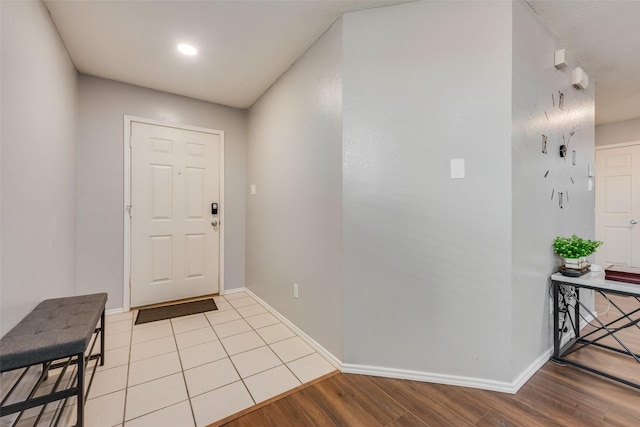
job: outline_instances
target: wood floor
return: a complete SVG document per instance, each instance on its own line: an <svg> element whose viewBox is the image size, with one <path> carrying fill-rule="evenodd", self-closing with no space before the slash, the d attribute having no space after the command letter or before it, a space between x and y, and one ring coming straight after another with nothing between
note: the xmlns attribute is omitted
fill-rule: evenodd
<svg viewBox="0 0 640 427"><path fill-rule="evenodd" d="M569 366L560 366L548 361L515 395L468 388L404 380L338 373L234 419L217 424L230 427L259 426L295 427L304 426L517 426L640 426L640 390L623 385ZM615 370L617 364L636 373L640 372L640 365L631 366L614 358L608 364ZM639 330L628 332L637 337ZM598 311L604 311L601 305L597 306ZM599 359L601 355L596 353L595 358Z"/></svg>

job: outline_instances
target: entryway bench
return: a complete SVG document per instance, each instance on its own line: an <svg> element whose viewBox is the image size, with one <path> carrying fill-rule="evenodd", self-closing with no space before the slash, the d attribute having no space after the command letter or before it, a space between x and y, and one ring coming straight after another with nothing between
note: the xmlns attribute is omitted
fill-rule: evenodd
<svg viewBox="0 0 640 427"><path fill-rule="evenodd" d="M0 372L3 378L3 396L0 408L2 417L19 412L15 424L27 409L41 406L39 418L46 412L47 405L53 402L62 401L52 418L51 425L57 425L62 417L63 409L69 398L75 395L77 417L76 426L83 427L84 415L84 405L98 365L104 365L105 331L105 307L107 299L107 293L96 294L46 300L41 303L9 332L0 339ZM42 394L50 385L39 390L53 369L60 369L50 392ZM95 361L90 378L84 379L91 361ZM5 384L6 374L16 378L13 383ZM99 339L99 351L92 353ZM9 386L9 390L5 392L5 386ZM23 383L29 381L28 387ZM16 371L10 375L8 371Z"/></svg>

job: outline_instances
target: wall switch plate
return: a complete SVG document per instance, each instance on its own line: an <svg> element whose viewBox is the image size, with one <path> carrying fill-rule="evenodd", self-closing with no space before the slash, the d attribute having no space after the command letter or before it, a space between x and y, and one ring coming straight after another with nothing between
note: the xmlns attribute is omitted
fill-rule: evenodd
<svg viewBox="0 0 640 427"><path fill-rule="evenodd" d="M451 159L451 179L461 179L465 178L465 159Z"/></svg>
<svg viewBox="0 0 640 427"><path fill-rule="evenodd" d="M256 186L255 184L251 184L250 189L250 194L252 195L256 195Z"/></svg>
<svg viewBox="0 0 640 427"><path fill-rule="evenodd" d="M298 284L294 283L293 286L293 294L294 298L298 299L299 297L299 289Z"/></svg>

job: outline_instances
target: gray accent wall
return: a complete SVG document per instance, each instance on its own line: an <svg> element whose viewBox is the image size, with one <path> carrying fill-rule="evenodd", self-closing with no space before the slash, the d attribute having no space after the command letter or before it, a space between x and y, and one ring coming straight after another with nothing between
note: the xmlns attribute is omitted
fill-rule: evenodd
<svg viewBox="0 0 640 427"><path fill-rule="evenodd" d="M344 162L343 166L344 244L345 363L494 380L509 380L511 292L509 269L511 261L511 4L506 2L418 2L344 15ZM453 180L450 176L450 159L465 159L466 178Z"/></svg>
<svg viewBox="0 0 640 427"><path fill-rule="evenodd" d="M247 286L336 356L348 372L375 371L391 375L509 389L519 386L546 358L551 345L548 279L559 263L550 246L555 235L575 233L593 238L593 193L587 190L587 165L593 163L594 90L576 91L567 79L572 68L558 72L553 66L553 53L558 45L524 2L418 2L345 14L250 110L247 185L256 184L256 195L247 197ZM550 128L549 156L540 154L544 111L558 89L565 92L566 114ZM557 156L563 120L577 131L570 147L577 150L575 167ZM564 185L572 178L569 201L560 210L557 198L550 200L552 187ZM451 179L450 159L465 159L465 179ZM330 98L325 90L332 78L341 79L341 87ZM339 101L329 117L323 103L327 98ZM300 283L300 299L292 297L292 283ZM555 168L560 170L544 179L544 171ZM342 305L342 319L334 312Z"/></svg>
<svg viewBox="0 0 640 427"><path fill-rule="evenodd" d="M0 336L8 331L43 299L74 295L76 291L76 158L77 74L42 2L23 2L1 1L0 5L1 15L1 197L1 237Z"/></svg>
<svg viewBox="0 0 640 427"><path fill-rule="evenodd" d="M80 104L78 146L78 249L77 272L79 293L109 292L108 308L119 308L123 307L124 189L124 114L167 122L223 130L225 134L225 248L224 278L226 290L244 286L246 156L247 132L247 115L246 111L91 76L80 75L79 82Z"/></svg>
<svg viewBox="0 0 640 427"><path fill-rule="evenodd" d="M552 243L556 235L569 236L574 233L587 238L594 238L594 191L588 191L588 165L594 165L594 84L584 90L578 90L571 86L571 72L578 65L568 51L568 65L562 69L556 69L553 64L554 50L563 48L549 33L525 2L513 2L513 137L512 154L513 172L512 299L512 375L516 376L552 346L552 318L550 313L548 277L556 271L561 261L553 254ZM576 133L570 138L568 158L561 158L559 152L563 131L567 140L572 130ZM564 93L564 111L557 108L559 92ZM542 153L542 133L547 136L547 154ZM563 209L559 207L558 192L564 192ZM572 165L572 150L576 150L576 164Z"/></svg>
<svg viewBox="0 0 640 427"><path fill-rule="evenodd" d="M342 357L343 320L342 315L342 81L342 26L339 20L251 107L249 117L248 186L255 185L256 195L247 194L247 288L259 296L338 358ZM294 282L299 286L299 299L293 297Z"/></svg>

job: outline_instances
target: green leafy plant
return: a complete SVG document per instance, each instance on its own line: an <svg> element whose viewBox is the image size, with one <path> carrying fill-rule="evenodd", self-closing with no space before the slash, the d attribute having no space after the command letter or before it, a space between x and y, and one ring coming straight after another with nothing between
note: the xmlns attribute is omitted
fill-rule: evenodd
<svg viewBox="0 0 640 427"><path fill-rule="evenodd" d="M554 252L565 258L576 258L585 257L595 252L598 247L603 244L603 242L584 239L574 234L570 237L565 237L557 236L553 242Z"/></svg>

